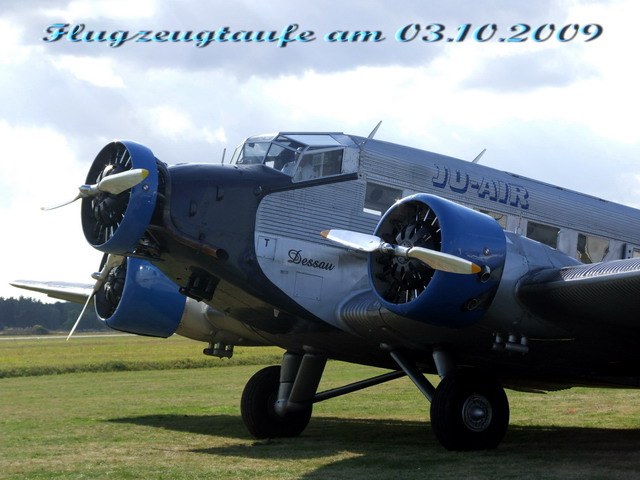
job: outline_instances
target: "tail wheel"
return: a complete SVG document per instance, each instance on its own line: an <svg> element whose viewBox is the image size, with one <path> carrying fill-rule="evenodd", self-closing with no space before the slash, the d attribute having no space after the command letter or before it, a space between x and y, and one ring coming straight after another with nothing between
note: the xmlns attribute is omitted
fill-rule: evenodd
<svg viewBox="0 0 640 480"><path fill-rule="evenodd" d="M287 413L284 417L277 414L275 408L280 380L280 366L269 366L257 372L248 382L243 392L241 402L241 415L246 427L253 436L260 439L269 438L295 437L300 435L306 428L310 420L312 412L312 405L303 411Z"/></svg>
<svg viewBox="0 0 640 480"><path fill-rule="evenodd" d="M506 433L509 421L509 406L505 392L496 379L486 375L467 372L455 372L445 377L437 387L431 403L431 422L434 433L442 445L449 450L480 450L496 448Z"/></svg>

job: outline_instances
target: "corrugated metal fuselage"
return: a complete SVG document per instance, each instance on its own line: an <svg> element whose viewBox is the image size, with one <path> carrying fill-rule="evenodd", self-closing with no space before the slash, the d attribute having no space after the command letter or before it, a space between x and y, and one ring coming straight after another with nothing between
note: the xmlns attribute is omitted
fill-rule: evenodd
<svg viewBox="0 0 640 480"><path fill-rule="evenodd" d="M431 350L435 344L450 344L459 363L470 363L506 373L518 371L531 376L553 376L576 381L597 369L599 375L633 374L628 354L620 366L619 347L596 347L597 331L580 342L568 340L574 336L523 310L512 292L520 277L551 259L561 265L564 255L534 242L509 241L510 255L499 292L485 318L472 327L461 329L434 327L418 321L407 320L380 308L368 282L367 255L332 245L319 235L322 230L333 228L373 233L381 215L366 207L368 183L397 190L403 196L418 192L432 193L480 210L504 215L506 230L526 234L526 221L538 222L560 229L560 248L571 256L571 242L580 233L611 239L610 255L622 258L640 244L640 211L453 158L387 143L351 136L359 161L358 172L298 184L286 175L262 165L236 166L192 165L170 167L162 224L163 261L156 264L180 286L186 286L194 270L201 269L216 279L215 294L206 303L249 328L266 341L290 350L321 350L331 357L384 366L393 366L387 354L379 348L380 343L395 344L410 352L427 369L432 369ZM491 351L495 333L526 335L535 342L527 355L510 355ZM617 362L616 372L609 366Z"/></svg>

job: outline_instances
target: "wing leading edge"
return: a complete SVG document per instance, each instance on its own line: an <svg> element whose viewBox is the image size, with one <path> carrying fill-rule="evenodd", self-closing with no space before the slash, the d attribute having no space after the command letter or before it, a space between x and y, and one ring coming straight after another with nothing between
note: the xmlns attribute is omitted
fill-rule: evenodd
<svg viewBox="0 0 640 480"><path fill-rule="evenodd" d="M633 258L586 265L580 265L544 271L535 274L522 284L518 290L518 298L533 312L555 321L564 326L578 326L585 323L629 328L640 329L640 258Z"/></svg>
<svg viewBox="0 0 640 480"><path fill-rule="evenodd" d="M93 285L89 284L62 282L57 282L53 281L45 282L22 280L11 282L11 286L45 294L52 298L83 304L91 294L93 290Z"/></svg>

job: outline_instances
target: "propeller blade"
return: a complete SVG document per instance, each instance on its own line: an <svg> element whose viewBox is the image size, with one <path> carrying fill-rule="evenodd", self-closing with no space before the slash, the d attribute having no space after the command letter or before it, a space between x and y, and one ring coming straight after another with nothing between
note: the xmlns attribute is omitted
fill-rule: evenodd
<svg viewBox="0 0 640 480"><path fill-rule="evenodd" d="M79 193L74 199L58 205L50 207L40 207L44 211L50 211L70 204L79 199L94 196L102 192L117 195L133 187L143 181L148 176L149 171L145 169L134 169L104 177L98 184L90 185L83 185L79 187Z"/></svg>
<svg viewBox="0 0 640 480"><path fill-rule="evenodd" d="M474 263L456 256L441 252L420 247L412 247L407 252L407 257L419 260L433 269L452 273L463 274L474 274L481 272L481 267Z"/></svg>
<svg viewBox="0 0 640 480"><path fill-rule="evenodd" d="M481 267L474 263L456 256L438 251L419 247L412 247L408 248L403 246L384 243L378 236L345 230L333 229L322 231L321 235L327 239L356 250L367 252L381 251L401 257L414 258L424 263L432 269L446 272L462 274L474 274L481 272Z"/></svg>
<svg viewBox="0 0 640 480"><path fill-rule="evenodd" d="M149 175L149 171L145 169L134 169L111 175L105 177L98 183L97 188L98 191L117 195L135 186L144 180Z"/></svg>
<svg viewBox="0 0 640 480"><path fill-rule="evenodd" d="M43 211L48 211L56 209L70 204L81 198L83 198L84 195L80 192L74 199L58 205L50 207L41 207L42 212Z"/></svg>
<svg viewBox="0 0 640 480"><path fill-rule="evenodd" d="M94 286L94 291L89 296L82 309L77 319L67 337L66 340L67 341L69 340L75 331L88 306L95 295L96 291L97 291Z"/></svg>
<svg viewBox="0 0 640 480"><path fill-rule="evenodd" d="M75 331L88 306L93 298L103 285L106 280L108 275L111 270L122 262L123 256L108 254L105 253L102 260L101 264L104 264L100 272L92 274L92 277L97 281L94 285L92 293L88 297L86 302L71 330L66 339L68 341Z"/></svg>
<svg viewBox="0 0 640 480"><path fill-rule="evenodd" d="M373 252L380 249L383 242L379 237L372 235L357 232L335 229L330 230L325 230L321 232L321 235L327 239L356 250L367 252Z"/></svg>

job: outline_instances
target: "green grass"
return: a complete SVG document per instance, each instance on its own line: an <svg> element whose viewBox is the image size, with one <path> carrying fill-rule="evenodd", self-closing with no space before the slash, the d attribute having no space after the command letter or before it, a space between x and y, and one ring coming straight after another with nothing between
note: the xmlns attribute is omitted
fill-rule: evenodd
<svg viewBox="0 0 640 480"><path fill-rule="evenodd" d="M0 378L22 376L32 376L84 372L129 371L219 367L231 365L248 365L280 362L283 351L277 348L237 348L233 357L222 362L218 359L202 355L202 349L207 345L176 336L167 339L133 336L90 336L76 335L67 342L62 337L56 338L41 337L32 339L0 340Z"/></svg>
<svg viewBox="0 0 640 480"><path fill-rule="evenodd" d="M238 478L295 479L478 478L603 478L638 478L640 467L640 396L633 390L574 389L542 396L508 392L513 414L510 430L500 448L492 452L453 453L443 450L434 439L428 423L429 405L406 378L315 405L310 425L300 438L272 441L256 441L247 435L239 414L239 399L245 383L261 366L233 364L227 360L208 359L226 368L109 372L14 377L0 379L0 479L199 479ZM127 361L145 362L158 356L167 361L159 348L176 349L188 357L190 349L201 351L197 343L171 339L167 342L124 338L98 340L94 353L122 349ZM378 373L375 369L330 361L320 389L331 388ZM79 341L64 347L54 344L51 351L58 355L60 347L68 350L74 366L82 360L70 351L85 348ZM22 346L21 355L39 356L37 352L56 340ZM258 363L262 355L279 357L277 349L256 349L246 354ZM0 341L0 360L10 360L16 368L12 347Z"/></svg>

